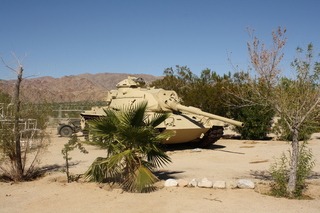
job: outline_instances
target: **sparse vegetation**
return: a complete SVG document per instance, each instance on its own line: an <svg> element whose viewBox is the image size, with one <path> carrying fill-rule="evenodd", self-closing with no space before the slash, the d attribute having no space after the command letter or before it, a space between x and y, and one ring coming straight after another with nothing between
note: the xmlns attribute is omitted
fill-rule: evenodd
<svg viewBox="0 0 320 213"><path fill-rule="evenodd" d="M289 157L284 153L282 153L281 157L272 164L271 163L270 172L274 181L271 185L271 194L275 196L288 197L287 188L288 187L289 175L291 158L291 154L289 151ZM299 198L303 196L303 193L306 188L306 178L310 175L315 163L311 149L307 149L307 144L305 141L300 148L298 160L297 171L297 180L295 188L293 194L295 198Z"/></svg>
<svg viewBox="0 0 320 213"><path fill-rule="evenodd" d="M17 68L13 68L2 60L6 67L17 74L17 78L15 86L14 95L10 103L8 100L8 96L2 94L1 100L5 102L2 106L1 110L0 131L0 148L1 152L0 170L2 171L2 175L7 179L15 181L23 181L32 179L39 175L39 169L37 166L41 155L49 141L45 132L47 114L46 113L45 107L40 110L32 104L20 103L21 83L23 79L23 68L21 64L21 60L13 54L14 62L16 62Z"/></svg>
<svg viewBox="0 0 320 213"><path fill-rule="evenodd" d="M75 148L79 149L81 153L87 154L88 152L82 145L76 134L73 134L69 140L68 143L64 144L64 148L61 151L62 155L66 162L66 169L65 169L62 171L66 173L68 183L69 183L76 179L75 176L70 174L69 166L69 162L72 158L70 157L69 152L74 150Z"/></svg>

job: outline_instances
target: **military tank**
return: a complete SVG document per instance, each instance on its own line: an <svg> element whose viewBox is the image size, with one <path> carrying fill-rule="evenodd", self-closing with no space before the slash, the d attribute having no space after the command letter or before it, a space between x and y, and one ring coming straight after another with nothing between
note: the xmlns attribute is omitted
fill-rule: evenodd
<svg viewBox="0 0 320 213"><path fill-rule="evenodd" d="M147 113L153 113L163 111L168 111L172 113L164 122L156 127L159 132L168 131L172 131L175 133L171 137L163 141L164 144L174 144L190 142L197 143L197 147L207 147L214 143L222 137L223 133L224 127L228 125L245 126L242 122L237 121L209 113L205 112L198 108L189 106L185 106L181 104L181 100L175 91L171 90L167 90L151 87L153 88L147 87L145 82L142 78L133 77L129 77L116 85L117 90L111 90L107 95L107 106L101 107L93 107L91 110L81 113L81 126L84 131L86 128L86 121L100 117L105 116L104 109L109 108L116 110L122 109L124 105L129 105L147 100Z"/></svg>

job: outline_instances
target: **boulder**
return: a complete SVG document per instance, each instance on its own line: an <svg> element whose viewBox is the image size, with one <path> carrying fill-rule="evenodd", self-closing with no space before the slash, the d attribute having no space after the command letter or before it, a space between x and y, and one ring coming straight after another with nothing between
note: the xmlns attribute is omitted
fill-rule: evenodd
<svg viewBox="0 0 320 213"><path fill-rule="evenodd" d="M212 188L213 186L213 182L208 180L207 178L203 178L201 181L201 182L198 183L198 187L205 188Z"/></svg>
<svg viewBox="0 0 320 213"><path fill-rule="evenodd" d="M237 186L242 189L253 189L255 186L253 182L249 180L241 179L239 179L237 183Z"/></svg>
<svg viewBox="0 0 320 213"><path fill-rule="evenodd" d="M192 182L189 182L188 186L191 187L196 187L198 184L198 182L195 178L190 181Z"/></svg>
<svg viewBox="0 0 320 213"><path fill-rule="evenodd" d="M165 187L177 186L178 185L178 181L174 179L167 179L164 184Z"/></svg>
<svg viewBox="0 0 320 213"><path fill-rule="evenodd" d="M225 189L226 187L226 182L224 181L215 181L213 185L213 188L221 189Z"/></svg>

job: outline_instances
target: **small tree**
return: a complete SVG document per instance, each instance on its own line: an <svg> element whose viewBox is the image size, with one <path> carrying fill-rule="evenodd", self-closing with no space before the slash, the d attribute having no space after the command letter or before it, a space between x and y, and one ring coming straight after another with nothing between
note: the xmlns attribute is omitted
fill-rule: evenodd
<svg viewBox="0 0 320 213"><path fill-rule="evenodd" d="M10 179L16 181L21 181L33 178L38 172L36 165L39 161L39 157L46 144L46 135L44 131L42 131L45 127L45 123L42 122L40 127L35 119L30 119L30 115L25 108L23 108L20 100L21 88L21 83L23 79L23 72L22 59L20 59L13 53L14 60L12 61L18 65L16 69L12 68L9 64L5 63L1 56L1 59L7 68L16 73L17 79L15 86L14 95L10 104L6 106L7 111L3 120L1 120L0 139L4 156L1 163L0 168L4 173L5 176ZM33 115L37 114L44 115L45 111L40 112L32 111ZM33 159L27 160L27 156L33 156ZM31 162L27 168L27 161Z"/></svg>
<svg viewBox="0 0 320 213"><path fill-rule="evenodd" d="M291 79L282 76L282 71L279 65L283 57L282 51L287 40L284 36L286 30L282 30L280 26L276 31L272 31L272 45L270 49L266 48L265 44L261 44L260 40L252 35L255 30L247 29L252 39L252 43L248 43L248 49L251 61L252 68L255 72L256 76L249 76L246 78L247 84L241 84L232 94L239 100L241 104L268 106L277 113L286 125L286 128L292 133L292 139L291 143L292 147L289 178L287 188L287 197L294 197L293 193L296 187L299 150L299 137L302 127L307 126L316 118L316 110L320 100L318 85L319 81L319 63L312 63L313 55L313 46L310 44L304 59L298 57L292 64L296 71L296 76ZM302 48L298 48L299 57L302 52ZM249 99L247 95L249 90L251 96Z"/></svg>
<svg viewBox="0 0 320 213"><path fill-rule="evenodd" d="M67 176L67 180L69 184L72 180L73 179L71 175L70 176L69 167L69 162L72 158L69 156L69 152L75 150L73 149L78 148L82 153L87 154L88 152L82 145L80 141L78 139L76 134L73 134L68 142L69 143L64 144L64 148L61 151L62 155L66 162L66 168L65 172Z"/></svg>

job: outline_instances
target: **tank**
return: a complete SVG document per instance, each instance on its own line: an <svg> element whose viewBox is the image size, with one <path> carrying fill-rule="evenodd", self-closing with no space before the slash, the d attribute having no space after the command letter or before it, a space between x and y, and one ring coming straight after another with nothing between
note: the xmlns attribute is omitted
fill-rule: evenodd
<svg viewBox="0 0 320 213"><path fill-rule="evenodd" d="M224 127L229 125L244 126L242 122L205 112L198 108L190 106L185 106L181 104L182 101L174 90L166 90L159 88L147 87L145 82L142 78L132 77L128 77L128 78L120 82L115 86L119 89L109 91L107 95L107 106L101 107L93 107L91 110L81 113L81 126L84 131L86 128L86 121L88 120L97 118L105 115L104 110L106 108L110 108L116 110L122 109L124 105L129 105L147 100L147 113L153 113L163 111L171 112L171 116L162 123L155 128L160 132L167 131L173 131L174 133L171 137L163 141L164 144L174 144L190 142L197 143L196 147L207 147L211 145L221 138L223 134Z"/></svg>

